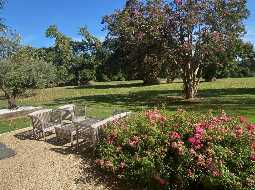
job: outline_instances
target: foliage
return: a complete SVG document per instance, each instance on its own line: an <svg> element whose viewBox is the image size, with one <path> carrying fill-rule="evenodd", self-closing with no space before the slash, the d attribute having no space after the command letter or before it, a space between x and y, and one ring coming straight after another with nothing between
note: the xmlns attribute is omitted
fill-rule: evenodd
<svg viewBox="0 0 255 190"><path fill-rule="evenodd" d="M16 52L20 47L20 36L14 31L10 29L5 27L6 28L1 28L1 23L0 26L0 59L4 59L7 58Z"/></svg>
<svg viewBox="0 0 255 190"><path fill-rule="evenodd" d="M161 65L170 59L174 60L174 63L178 63L184 84L184 94L187 99L192 98L196 95L203 71L209 64L224 65L232 52L228 50L233 48L235 42L241 37L244 32L243 20L248 16L248 11L244 0L227 1L193 0L180 0L176 1L150 0L145 1L139 0L129 0L123 10L118 10L113 14L104 18L104 21L109 32L108 37L109 40L117 41L118 46L123 49L125 64L129 64L133 72L138 74L145 83L150 83L159 76Z"/></svg>
<svg viewBox="0 0 255 190"><path fill-rule="evenodd" d="M204 68L203 73L203 77L207 81L211 81L213 77L214 78L235 77L249 77L254 75L254 71L255 55L254 46L250 43L245 42L241 39L236 41L232 48L228 48L225 53L224 56L218 57L212 57L210 58L210 62L207 67ZM221 62L225 62L225 64L218 64Z"/></svg>
<svg viewBox="0 0 255 190"><path fill-rule="evenodd" d="M128 78L134 78L138 77L144 81L144 83L151 84L157 81L162 63L164 62L164 58L167 52L166 43L162 33L163 27L166 21L166 11L164 8L164 4L160 1L147 1L147 3L143 3L142 1L128 0L123 10L117 11L112 15L104 17L103 22L106 26L109 32L107 37L107 41L113 42L117 48L116 49L122 57L122 61L125 65L127 74L133 76Z"/></svg>
<svg viewBox="0 0 255 190"><path fill-rule="evenodd" d="M8 101L8 108L12 109L17 107L15 99L26 92L27 89L32 88L42 88L51 86L55 80L55 72L54 67L50 64L39 60L23 59L16 63L17 57L16 58L12 58L0 61L0 88L4 93Z"/></svg>
<svg viewBox="0 0 255 190"><path fill-rule="evenodd" d="M254 187L255 181L255 125L249 123L246 118L242 117L238 118L228 116L223 112L219 115L214 116L210 112L204 115L179 110L173 115L166 115L158 110L149 110L139 113L127 119L121 120L117 120L103 128L102 140L97 148L99 159L95 161L100 167L121 177L126 178L133 182L137 182L152 189L189 189L200 186L199 190L205 188L238 189L250 189Z"/></svg>
<svg viewBox="0 0 255 190"><path fill-rule="evenodd" d="M97 38L90 34L86 27L80 28L79 35L83 36L81 41L75 41L70 38L62 33L58 31L57 26L53 25L48 28L46 32L46 36L55 39L55 46L46 53L50 53L53 63L57 66L59 78L62 84L68 84L72 83L80 86L82 82L86 84L90 80L95 80L96 74L95 75L97 66L101 63L104 56L102 49L102 44Z"/></svg>

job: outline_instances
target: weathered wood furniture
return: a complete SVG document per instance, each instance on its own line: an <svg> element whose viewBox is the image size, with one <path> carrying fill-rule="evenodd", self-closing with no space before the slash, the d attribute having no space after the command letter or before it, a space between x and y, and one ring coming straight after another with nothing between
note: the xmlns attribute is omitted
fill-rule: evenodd
<svg viewBox="0 0 255 190"><path fill-rule="evenodd" d="M57 108L56 112L57 111L61 113L61 126L56 126L55 129L56 134L57 138L71 141L71 146L73 146L74 137L77 136L78 138L79 131L82 127L83 129L87 126L85 123L91 122L91 120L90 119L86 117L86 107L83 108L85 109L78 109L78 107L73 104L69 104ZM82 122L84 125L83 125L79 128L78 126L74 126L76 125L76 121Z"/></svg>
<svg viewBox="0 0 255 190"><path fill-rule="evenodd" d="M52 109L45 109L41 110L28 114L32 121L33 133L35 138L38 134L42 134L44 139L45 140L46 140L46 136L45 133L50 132L55 132L55 127L61 126L61 117L60 112L56 112L51 110Z"/></svg>
<svg viewBox="0 0 255 190"><path fill-rule="evenodd" d="M56 109L58 111L62 112L62 121L64 122L68 122L69 120L69 123L74 121L75 120L85 120L87 117L87 106L83 107L83 109L79 109L78 107L73 104L69 104L67 105L61 106Z"/></svg>
<svg viewBox="0 0 255 190"><path fill-rule="evenodd" d="M14 110L4 109L1 110L0 119L8 119L22 117L26 116L26 115L31 113L42 109L41 107L23 106L25 107L19 107L19 108Z"/></svg>
<svg viewBox="0 0 255 190"><path fill-rule="evenodd" d="M57 127L55 127L55 130L57 138L61 139L68 140L71 142L71 146L73 146L73 143L75 139L76 141L76 145L78 149L79 143L79 138L83 136L84 132L88 130L91 125L99 121L99 119L92 118L88 118L86 119L78 120L74 120L73 123L69 124L65 124Z"/></svg>

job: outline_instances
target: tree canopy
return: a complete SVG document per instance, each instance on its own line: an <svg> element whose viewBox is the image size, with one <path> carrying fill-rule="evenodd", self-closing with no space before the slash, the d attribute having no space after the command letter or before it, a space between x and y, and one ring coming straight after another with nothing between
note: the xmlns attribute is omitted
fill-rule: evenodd
<svg viewBox="0 0 255 190"><path fill-rule="evenodd" d="M117 41L123 52L126 64L131 65L131 68L138 73L145 83L150 83L158 77L161 66L165 61L169 62L169 59L180 68L182 78L184 83L184 94L187 99L192 98L196 95L202 74L204 69L212 62L219 64L225 64L223 57L227 57L228 49L232 48L237 40L241 38L244 33L244 26L243 21L248 15L247 5L245 0L217 0L213 1L209 0L176 0L172 1L154 0L140 1L142 0L128 0L124 9L117 11L113 14L104 18L106 24L106 28L109 30L108 39ZM212 56L215 60L210 60Z"/></svg>

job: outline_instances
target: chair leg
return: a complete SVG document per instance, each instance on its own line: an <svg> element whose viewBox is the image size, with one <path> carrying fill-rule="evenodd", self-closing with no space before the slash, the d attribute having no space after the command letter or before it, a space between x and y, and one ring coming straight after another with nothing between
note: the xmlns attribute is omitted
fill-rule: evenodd
<svg viewBox="0 0 255 190"><path fill-rule="evenodd" d="M44 130L43 132L43 138L45 142L46 140L46 136Z"/></svg>
<svg viewBox="0 0 255 190"><path fill-rule="evenodd" d="M79 147L79 134L77 129L76 131L76 148L78 151Z"/></svg>
<svg viewBox="0 0 255 190"><path fill-rule="evenodd" d="M37 135L36 134L35 128L33 128L33 136L35 140L36 138Z"/></svg>
<svg viewBox="0 0 255 190"><path fill-rule="evenodd" d="M73 147L73 137L74 137L72 133L71 135L71 147Z"/></svg>

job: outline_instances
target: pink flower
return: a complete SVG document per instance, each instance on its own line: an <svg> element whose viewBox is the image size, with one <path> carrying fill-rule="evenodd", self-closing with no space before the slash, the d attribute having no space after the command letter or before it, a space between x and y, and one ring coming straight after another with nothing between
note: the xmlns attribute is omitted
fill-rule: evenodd
<svg viewBox="0 0 255 190"><path fill-rule="evenodd" d="M239 116L241 117L239 118L241 123L246 123L247 122L247 118L243 116Z"/></svg>
<svg viewBox="0 0 255 190"><path fill-rule="evenodd" d="M220 176L220 172L217 170L213 170L212 173L213 176L216 177Z"/></svg>
<svg viewBox="0 0 255 190"><path fill-rule="evenodd" d="M255 161L255 153L253 153L250 158L252 160L250 161Z"/></svg>
<svg viewBox="0 0 255 190"><path fill-rule="evenodd" d="M190 144L195 144L196 140L194 137L189 137L188 140L188 142L192 143Z"/></svg>
<svg viewBox="0 0 255 190"><path fill-rule="evenodd" d="M255 125L254 124L250 124L246 126L248 127L247 128L250 135L254 135Z"/></svg>
<svg viewBox="0 0 255 190"><path fill-rule="evenodd" d="M252 144L252 148L255 152L255 140Z"/></svg>
<svg viewBox="0 0 255 190"><path fill-rule="evenodd" d="M104 164L104 160L96 159L95 162L97 165L102 166Z"/></svg>
<svg viewBox="0 0 255 190"><path fill-rule="evenodd" d="M198 155L197 160L197 165L201 166L205 166L205 159L203 155Z"/></svg>
<svg viewBox="0 0 255 190"><path fill-rule="evenodd" d="M195 133L198 134L202 135L203 133L204 135L204 128L200 127L202 126L197 126L195 129Z"/></svg>
<svg viewBox="0 0 255 190"><path fill-rule="evenodd" d="M113 133L111 134L110 135L107 139L107 143L109 144L113 144L114 140L117 138L117 134Z"/></svg>
<svg viewBox="0 0 255 190"><path fill-rule="evenodd" d="M139 137L135 136L133 137L130 139L129 138L128 144L132 147L136 147L138 144L140 140Z"/></svg>
<svg viewBox="0 0 255 190"><path fill-rule="evenodd" d="M188 169L187 174L189 177L193 176L193 173L191 169Z"/></svg>
<svg viewBox="0 0 255 190"><path fill-rule="evenodd" d="M162 115L159 111L160 110L149 110L145 112L145 116L147 117L150 122L150 123L154 124L159 122L164 123L166 121L166 117Z"/></svg>
<svg viewBox="0 0 255 190"><path fill-rule="evenodd" d="M188 140L188 142L190 142L194 148L195 149L197 150L202 148L203 146L203 145L200 139L194 137L190 137Z"/></svg>
<svg viewBox="0 0 255 190"><path fill-rule="evenodd" d="M221 122L220 118L218 117L213 117L209 122L211 127L213 127Z"/></svg>
<svg viewBox="0 0 255 190"><path fill-rule="evenodd" d="M170 138L175 139L180 139L181 137L181 135L177 132L174 131L170 133Z"/></svg>
<svg viewBox="0 0 255 190"><path fill-rule="evenodd" d="M196 152L192 147L189 151L190 154L192 155L196 155Z"/></svg>
<svg viewBox="0 0 255 190"><path fill-rule="evenodd" d="M235 129L236 138L237 136L238 138L242 136L243 134L243 128L239 126L238 125Z"/></svg>
<svg viewBox="0 0 255 190"><path fill-rule="evenodd" d="M226 114L224 111L224 109L221 114L218 118L220 120L224 122L227 122L231 120L232 119L228 116Z"/></svg>
<svg viewBox="0 0 255 190"><path fill-rule="evenodd" d="M124 173L124 172L126 165L124 161L121 161L119 165L119 167L120 173Z"/></svg>

